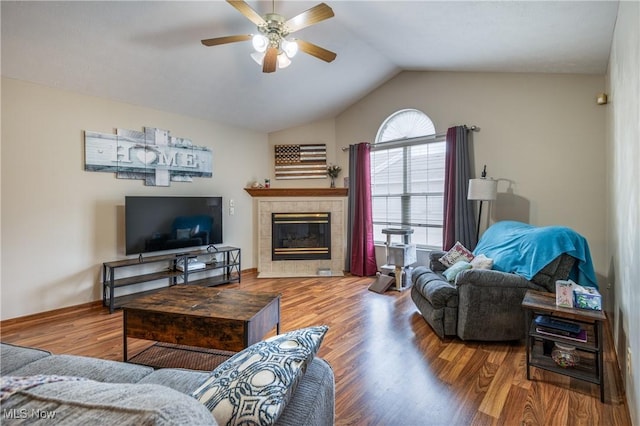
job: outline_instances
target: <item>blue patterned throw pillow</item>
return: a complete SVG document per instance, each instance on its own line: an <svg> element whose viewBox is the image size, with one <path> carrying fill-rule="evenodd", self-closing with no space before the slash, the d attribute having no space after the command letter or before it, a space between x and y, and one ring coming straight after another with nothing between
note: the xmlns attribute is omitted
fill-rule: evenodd
<svg viewBox="0 0 640 426"><path fill-rule="evenodd" d="M272 425L278 419L295 390L308 365L314 358L328 329L328 326L314 326L281 334L257 343L236 354L211 372L211 376L193 393L194 397L208 408L219 425Z"/></svg>

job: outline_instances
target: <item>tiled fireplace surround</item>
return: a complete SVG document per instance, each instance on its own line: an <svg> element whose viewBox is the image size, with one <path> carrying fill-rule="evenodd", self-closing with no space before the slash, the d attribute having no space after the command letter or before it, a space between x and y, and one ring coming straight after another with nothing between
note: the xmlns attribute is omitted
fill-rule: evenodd
<svg viewBox="0 0 640 426"><path fill-rule="evenodd" d="M295 277L304 277L319 276L318 271L322 269L331 271L331 276L342 276L345 262L345 225L346 197L336 197L299 196L291 197L263 197L251 194L255 197L257 204L258 238L258 278ZM272 240L271 213L292 213L320 212L331 212L331 259L307 260L285 260L271 261Z"/></svg>

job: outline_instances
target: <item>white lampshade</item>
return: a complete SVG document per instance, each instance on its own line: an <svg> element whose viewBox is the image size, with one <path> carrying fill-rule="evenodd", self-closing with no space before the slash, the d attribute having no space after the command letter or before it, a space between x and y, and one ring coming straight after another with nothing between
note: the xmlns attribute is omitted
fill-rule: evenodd
<svg viewBox="0 0 640 426"><path fill-rule="evenodd" d="M265 55L265 53L257 52L253 52L250 56L258 65L262 65Z"/></svg>
<svg viewBox="0 0 640 426"><path fill-rule="evenodd" d="M282 53L278 54L277 59L278 68L281 69L288 67L291 63L291 61L287 56L285 53Z"/></svg>
<svg viewBox="0 0 640 426"><path fill-rule="evenodd" d="M261 34L257 34L253 36L252 40L252 44L254 48L257 52L265 52L269 44L269 39L263 35Z"/></svg>
<svg viewBox="0 0 640 426"><path fill-rule="evenodd" d="M497 181L492 179L481 178L483 179L469 179L468 200L474 200L489 201L497 199Z"/></svg>
<svg viewBox="0 0 640 426"><path fill-rule="evenodd" d="M288 57L289 58L293 58L296 54L298 50L298 45L295 41L291 41L284 39L283 39L281 43L281 47L283 51Z"/></svg>

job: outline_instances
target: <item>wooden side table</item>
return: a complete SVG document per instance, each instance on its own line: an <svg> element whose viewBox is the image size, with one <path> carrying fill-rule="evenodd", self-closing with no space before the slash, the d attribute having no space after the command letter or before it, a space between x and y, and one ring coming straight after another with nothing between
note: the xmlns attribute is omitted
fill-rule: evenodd
<svg viewBox="0 0 640 426"><path fill-rule="evenodd" d="M530 380L530 367L532 366L593 383L600 387L600 400L604 403L603 332L603 322L606 318L605 314L601 311L560 307L555 304L555 294L528 290L521 305L525 310L528 328L526 353L527 361L527 379ZM579 324L587 333L587 342L580 342L560 336L538 333L533 319L535 314L540 314L557 317L563 320ZM580 357L580 361L576 366L564 368L556 364L549 354L545 353L544 346L544 341L548 341L574 347Z"/></svg>

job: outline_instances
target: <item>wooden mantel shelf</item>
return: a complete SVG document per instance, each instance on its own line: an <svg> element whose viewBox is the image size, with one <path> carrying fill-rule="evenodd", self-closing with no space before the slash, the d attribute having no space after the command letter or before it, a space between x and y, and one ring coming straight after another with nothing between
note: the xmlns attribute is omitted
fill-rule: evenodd
<svg viewBox="0 0 640 426"><path fill-rule="evenodd" d="M244 188L252 197L343 197L348 195L348 188Z"/></svg>

